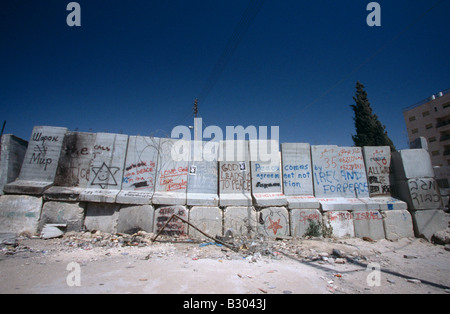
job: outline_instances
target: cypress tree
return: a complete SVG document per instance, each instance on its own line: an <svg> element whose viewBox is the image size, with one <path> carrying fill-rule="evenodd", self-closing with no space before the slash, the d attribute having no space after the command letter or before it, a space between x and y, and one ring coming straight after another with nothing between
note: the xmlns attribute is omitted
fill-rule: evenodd
<svg viewBox="0 0 450 314"><path fill-rule="evenodd" d="M364 89L364 85L358 81L356 84L356 94L353 98L356 104L351 105L355 115L353 119L355 124L356 131L356 135L352 135L355 146L361 147L366 146L390 146L392 151L396 150L392 141L388 136L386 128L378 119L377 115L373 113L370 103L367 97L367 93Z"/></svg>

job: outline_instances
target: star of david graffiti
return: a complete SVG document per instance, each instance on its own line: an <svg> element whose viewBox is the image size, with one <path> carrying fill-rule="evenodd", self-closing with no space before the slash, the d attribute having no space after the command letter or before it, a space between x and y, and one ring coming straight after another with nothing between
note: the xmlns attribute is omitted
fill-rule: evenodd
<svg viewBox="0 0 450 314"><path fill-rule="evenodd" d="M104 189L108 186L116 186L118 185L116 180L113 176L121 169L118 167L108 167L104 162L101 167L92 167L92 171L94 172L95 176L91 184L92 185L98 185L103 189Z"/></svg>

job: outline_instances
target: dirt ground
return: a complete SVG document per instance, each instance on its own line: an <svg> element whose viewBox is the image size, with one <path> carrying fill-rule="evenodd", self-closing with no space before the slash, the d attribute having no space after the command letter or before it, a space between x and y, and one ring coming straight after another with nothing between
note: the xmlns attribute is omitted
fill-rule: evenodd
<svg viewBox="0 0 450 314"><path fill-rule="evenodd" d="M15 249L5 248L0 251L0 293L51 294L55 293L136 294L297 294L363 294L370 293L395 294L399 293L414 294L450 294L450 253L442 246L434 245L423 240L410 238L392 242L385 240L369 242L357 238L336 240L326 239L304 240L298 239L265 241L263 245L253 250L245 245L239 252L215 245L202 246L198 243L149 243L138 246L71 246L63 239L44 240L22 238Z"/></svg>

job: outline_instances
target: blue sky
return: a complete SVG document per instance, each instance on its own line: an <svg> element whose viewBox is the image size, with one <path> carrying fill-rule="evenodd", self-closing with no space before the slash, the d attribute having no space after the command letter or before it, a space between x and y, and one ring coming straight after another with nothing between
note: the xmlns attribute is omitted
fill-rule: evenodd
<svg viewBox="0 0 450 314"><path fill-rule="evenodd" d="M68 0L3 0L0 4L0 121L7 120L5 133L11 133L28 140L34 125L64 126L71 130L162 136L177 125L193 125L191 111L194 100L208 83L208 78L248 5L248 0L192 0L78 1L81 7L81 27L69 27L66 23ZM368 0L316 1L266 0L236 48L205 99L198 105L205 125L230 126L280 126L280 141L351 146L354 131L352 104L357 79L364 84L373 108L398 148L406 148L407 138L402 109L450 87L450 24L448 16L450 1L402 0L378 1L381 7L381 27L370 27L366 24Z"/></svg>

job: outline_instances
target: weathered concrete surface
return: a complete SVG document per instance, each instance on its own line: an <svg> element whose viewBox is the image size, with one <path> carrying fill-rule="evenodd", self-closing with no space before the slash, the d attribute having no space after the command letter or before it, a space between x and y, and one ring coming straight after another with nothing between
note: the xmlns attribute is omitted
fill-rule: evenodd
<svg viewBox="0 0 450 314"><path fill-rule="evenodd" d="M255 209L251 205L246 207L229 207L225 208L224 213L224 235L226 236L230 234L234 236L243 236L252 237L256 236L257 226L257 215Z"/></svg>
<svg viewBox="0 0 450 314"><path fill-rule="evenodd" d="M81 203L75 202L76 203L60 202L50 201L44 203L41 216L39 223L39 230L42 230L45 224L65 224L68 226L64 229L67 231L81 231L83 227L85 209L86 205L85 203Z"/></svg>
<svg viewBox="0 0 450 314"><path fill-rule="evenodd" d="M352 213L353 215L354 228L355 236L361 238L366 237L370 238L374 240L385 239L385 234L382 215L379 211L369 210L371 211L355 211Z"/></svg>
<svg viewBox="0 0 450 314"><path fill-rule="evenodd" d="M4 195L0 197L0 233L14 233L19 234L23 232L27 232L33 234L37 234L37 230L43 202L43 198L23 195Z"/></svg>
<svg viewBox="0 0 450 314"><path fill-rule="evenodd" d="M252 194L255 206L259 207L282 206L286 206L287 202L286 198L282 191L282 181L281 177L279 145L278 141L272 140L250 140L249 143L251 163Z"/></svg>
<svg viewBox="0 0 450 314"><path fill-rule="evenodd" d="M373 197L369 198L359 198L358 200L366 204L367 209L370 210L407 210L408 208L407 203L392 197Z"/></svg>
<svg viewBox="0 0 450 314"><path fill-rule="evenodd" d="M24 159L28 144L28 142L13 135L6 134L1 137L0 165L0 195L4 194L3 193L3 189L5 185L16 180L20 173L21 167Z"/></svg>
<svg viewBox="0 0 450 314"><path fill-rule="evenodd" d="M434 178L435 175L433 169L430 156L426 150L422 149L408 149L392 153L393 171L394 169L395 179L398 181L410 179L415 178Z"/></svg>
<svg viewBox="0 0 450 314"><path fill-rule="evenodd" d="M154 225L153 232L156 233L160 232L165 225L171 217L174 214L182 218L187 221L189 219L188 215L188 211L186 207L179 205L175 205L171 206L165 206L159 207L155 209ZM163 235L178 236L183 236L188 235L188 225L180 220L175 218L164 228Z"/></svg>
<svg viewBox="0 0 450 314"><path fill-rule="evenodd" d="M396 181L396 190L398 194L401 199L407 202L409 210L416 210L439 209L443 208L442 200L437 182L434 178L415 178L404 181Z"/></svg>
<svg viewBox="0 0 450 314"><path fill-rule="evenodd" d="M154 216L155 211L152 205L123 205L120 209L118 221L117 231L120 233L133 234L141 230L149 233L153 232Z"/></svg>
<svg viewBox="0 0 450 314"><path fill-rule="evenodd" d="M257 213L258 221L258 233L273 238L285 236L290 236L289 213L285 207L269 207L261 210Z"/></svg>
<svg viewBox="0 0 450 314"><path fill-rule="evenodd" d="M155 188L157 168L158 151L159 147L160 139L156 138L139 136L130 136L128 142L127 152L122 183L122 189L117 196L116 202L122 204L150 204Z"/></svg>
<svg viewBox="0 0 450 314"><path fill-rule="evenodd" d="M389 210L387 211L382 211L384 229L385 231L385 236L387 240L396 240L409 237L414 237L414 233L412 219L411 214L406 210Z"/></svg>
<svg viewBox="0 0 450 314"><path fill-rule="evenodd" d="M120 204L94 203L90 203L87 206L85 219L84 223L87 230L98 230L104 232L113 233L117 233L117 227L119 212Z"/></svg>
<svg viewBox="0 0 450 314"><path fill-rule="evenodd" d="M239 140L235 141L221 141L219 147L219 202L220 206L252 206L251 185L251 175L249 158L248 141Z"/></svg>
<svg viewBox="0 0 450 314"><path fill-rule="evenodd" d="M437 232L447 228L449 224L450 220L450 215L445 213L443 210L428 210L424 211L420 210L418 211L412 211L412 216L415 236L425 238L429 241L431 241L432 236Z"/></svg>
<svg viewBox="0 0 450 314"><path fill-rule="evenodd" d="M366 204L357 199L358 196L368 196L368 186L365 177L364 165L362 162L362 154L360 149L352 148L339 147L332 145L321 145L317 146L312 146L311 150L313 166L315 195L321 205L322 211L359 210L367 209Z"/></svg>
<svg viewBox="0 0 450 314"><path fill-rule="evenodd" d="M351 212L347 211L329 211L324 213L323 217L324 235L328 237L344 238L345 237L354 237L355 235L354 229L353 216Z"/></svg>
<svg viewBox="0 0 450 314"><path fill-rule="evenodd" d="M312 222L316 223L319 227L319 236L323 235L322 234L322 215L319 210L315 209L294 209L290 211L290 225L291 235L294 237L304 237L306 233L310 227Z"/></svg>
<svg viewBox="0 0 450 314"><path fill-rule="evenodd" d="M189 215L189 222L205 233L213 237L217 235L222 237L222 225L223 215L221 210L217 207L211 207L195 206L190 209ZM194 238L203 239L209 239L203 235L192 227L189 227L189 233L190 237Z"/></svg>
<svg viewBox="0 0 450 314"><path fill-rule="evenodd" d="M184 141L173 139L167 139L165 138L160 140L157 179L155 191L152 200L152 204L177 205L186 205L186 200L188 167L188 163L190 151L190 143Z"/></svg>
<svg viewBox="0 0 450 314"><path fill-rule="evenodd" d="M94 157L91 162L89 183L87 189L80 194L80 200L83 201L105 203L114 203L117 195L121 189L123 177L124 166L128 141L128 136L121 134L97 133L96 139L93 152Z"/></svg>
<svg viewBox="0 0 450 314"><path fill-rule="evenodd" d="M215 142L211 142L193 141L191 148L191 157L189 164L187 194L187 205L192 206L219 206L218 185L218 157L219 143Z"/></svg>
<svg viewBox="0 0 450 314"><path fill-rule="evenodd" d="M345 197L352 198L360 198L369 197L369 189L363 155L361 147L339 147L338 155L339 157L340 170L341 180Z"/></svg>
<svg viewBox="0 0 450 314"><path fill-rule="evenodd" d="M320 204L318 200L313 196L309 196L305 195L303 196L286 196L288 205L289 210L290 209L318 209L320 208Z"/></svg>
<svg viewBox="0 0 450 314"><path fill-rule="evenodd" d="M315 196L318 198L336 198L344 196L341 182L339 158L338 151L339 153L339 148L334 145L313 145L311 148L311 154L313 166Z"/></svg>
<svg viewBox="0 0 450 314"><path fill-rule="evenodd" d="M306 143L281 143L282 159L283 186L289 209L307 209L320 208L320 203L314 198L313 175L311 157L311 149L310 144Z"/></svg>
<svg viewBox="0 0 450 314"><path fill-rule="evenodd" d="M346 211L359 210L363 210L368 209L366 205L362 200L355 198L350 198L337 197L333 198L317 198L320 204L322 211Z"/></svg>
<svg viewBox="0 0 450 314"><path fill-rule="evenodd" d="M367 146L363 148L363 153L368 180L370 197L380 197L378 196L390 197L391 195L392 186L394 182L393 174L391 164L391 151L389 146Z"/></svg>
<svg viewBox="0 0 450 314"><path fill-rule="evenodd" d="M309 143L281 143L282 157L283 183L284 189L285 196L314 195L313 186L313 175L311 163L311 148Z"/></svg>
<svg viewBox="0 0 450 314"><path fill-rule="evenodd" d="M46 200L77 201L81 192L88 186L90 175L90 165L93 158L93 153L96 136L97 135L93 133L69 132L65 134L63 142L57 170L53 187L45 191L44 196L45 201Z"/></svg>
<svg viewBox="0 0 450 314"><path fill-rule="evenodd" d="M18 179L4 186L4 192L12 194L21 194L40 195L47 189L53 185L63 142L64 136L67 130L66 128L40 126L36 126L33 130L27 149Z"/></svg>

